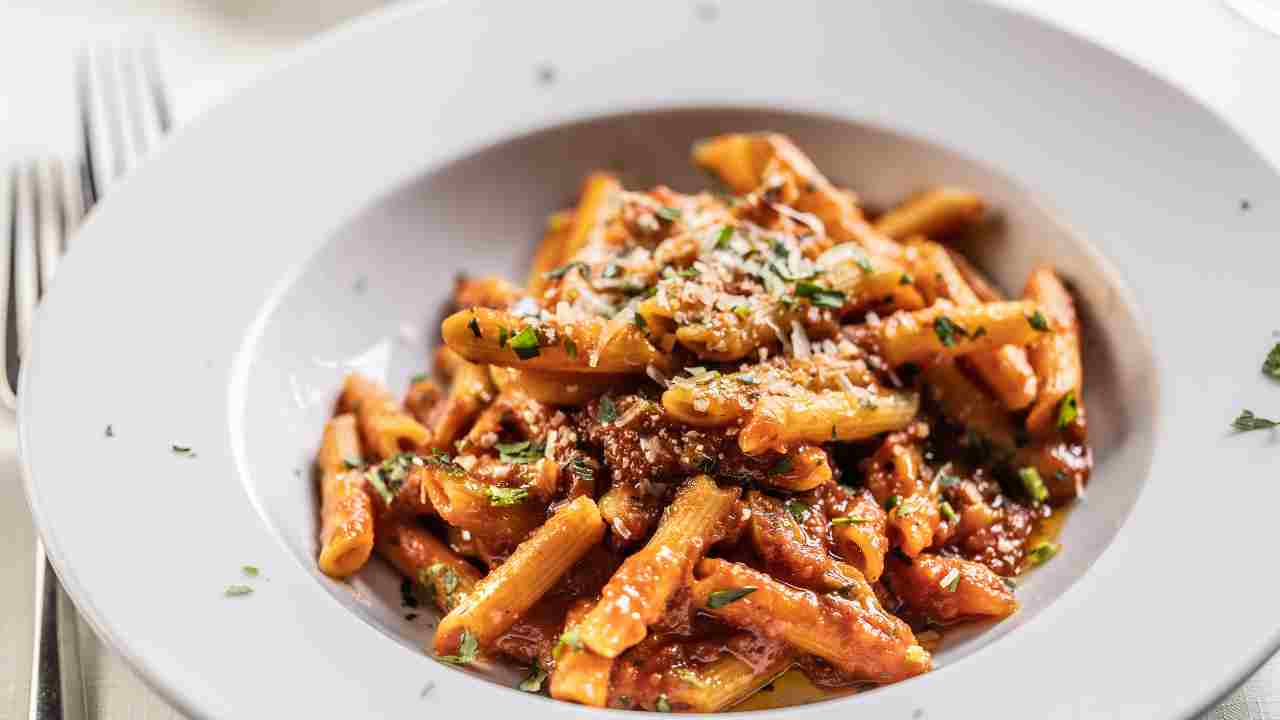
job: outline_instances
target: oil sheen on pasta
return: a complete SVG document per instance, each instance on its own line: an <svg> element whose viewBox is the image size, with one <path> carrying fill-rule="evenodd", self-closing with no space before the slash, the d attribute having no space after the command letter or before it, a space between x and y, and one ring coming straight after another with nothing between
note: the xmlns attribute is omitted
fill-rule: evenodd
<svg viewBox="0 0 1280 720"><path fill-rule="evenodd" d="M948 243L983 219L985 202L964 188L930 188L876 218L864 213L853 190L836 186L786 136L756 133L715 136L694 145L692 160L723 183L717 191L683 194L664 187L632 191L606 171L587 176L575 205L551 214L524 284L494 277L460 278L430 371L414 377L401 400L376 380L353 374L345 383L318 453L322 524L320 570L338 579L352 576L374 555L403 574L405 600L430 598L443 614L427 652L454 665L513 663L530 668L520 689L586 705L656 711L777 708L855 692L928 672L943 631L963 622L999 620L1017 611L1015 577L1052 559L1064 511L1080 496L1090 476L1078 321L1072 296L1050 265L1035 268L1018 297L1007 297Z"/></svg>

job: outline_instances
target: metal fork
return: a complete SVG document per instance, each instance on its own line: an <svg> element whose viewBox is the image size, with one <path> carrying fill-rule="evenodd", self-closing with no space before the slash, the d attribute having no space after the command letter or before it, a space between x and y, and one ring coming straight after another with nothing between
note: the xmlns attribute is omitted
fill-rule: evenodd
<svg viewBox="0 0 1280 720"><path fill-rule="evenodd" d="M13 273L0 272L0 397L11 410L16 404L15 372L27 350L37 301L50 286L57 264L87 209L102 198L170 128L170 108L151 44L142 47L104 46L84 51L77 59L75 80L83 142L84 164L53 158L22 162L0 179L0 222L10 226L0 226L0 265ZM36 544L36 611L29 720L77 720L87 716L76 633L76 611L57 580L38 537ZM8 317L9 294L12 289L13 318ZM8 337L16 338L17 348L8 347Z"/></svg>

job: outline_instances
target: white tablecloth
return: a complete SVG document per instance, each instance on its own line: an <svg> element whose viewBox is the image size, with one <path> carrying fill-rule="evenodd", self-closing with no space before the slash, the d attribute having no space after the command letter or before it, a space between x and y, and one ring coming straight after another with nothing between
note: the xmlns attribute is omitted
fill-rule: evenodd
<svg viewBox="0 0 1280 720"><path fill-rule="evenodd" d="M180 125L252 78L282 52L342 20L382 4L373 0L0 0L0 158L27 151L74 153L77 141L71 80L73 52L89 40L151 33L158 44L164 73L173 91L175 114ZM1222 113L1279 166L1280 158L1280 39L1247 23L1218 0L1178 0L1118 2L1114 0L1008 0L1011 5L1028 8L1115 49L1177 83ZM33 532L18 474L12 419L0 416L0 589L0 637L6 638L9 651L0 654L0 718L25 718L30 677L29 639L33 633ZM81 624L81 651L91 718L150 720L181 717L151 692ZM1280 720L1280 660L1274 660L1203 718L1215 720Z"/></svg>

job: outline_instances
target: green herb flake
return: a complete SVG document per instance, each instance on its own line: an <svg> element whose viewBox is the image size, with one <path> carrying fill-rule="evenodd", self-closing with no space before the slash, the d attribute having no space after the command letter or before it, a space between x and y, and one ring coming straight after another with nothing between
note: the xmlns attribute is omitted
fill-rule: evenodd
<svg viewBox="0 0 1280 720"><path fill-rule="evenodd" d="M707 606L710 609L720 609L756 591L756 587L747 586L740 588L731 588L712 592L708 595Z"/></svg>
<svg viewBox="0 0 1280 720"><path fill-rule="evenodd" d="M785 504L785 508L795 521L802 524L809 517L811 510L810 506L803 502L793 499L788 499Z"/></svg>
<svg viewBox="0 0 1280 720"><path fill-rule="evenodd" d="M1269 353L1264 361L1262 368L1263 373L1274 379L1280 379L1280 343L1276 343Z"/></svg>
<svg viewBox="0 0 1280 720"><path fill-rule="evenodd" d="M864 274L871 274L876 270L869 259L864 256L856 260L855 264L861 269Z"/></svg>
<svg viewBox="0 0 1280 720"><path fill-rule="evenodd" d="M603 424L608 424L613 422L617 417L617 410L615 405L611 399L607 396L602 396L599 402L597 420Z"/></svg>
<svg viewBox="0 0 1280 720"><path fill-rule="evenodd" d="M965 329L956 324L944 315L940 315L934 320L933 325L934 332L943 346L948 348L955 346L958 338L968 337L969 333Z"/></svg>
<svg viewBox="0 0 1280 720"><path fill-rule="evenodd" d="M529 674L519 683L518 689L525 692L534 693L541 692L542 686L548 675L547 671L539 665L535 664L530 670Z"/></svg>
<svg viewBox="0 0 1280 720"><path fill-rule="evenodd" d="M475 661L478 657L479 644L476 638L469 630L465 629L462 632L459 647L458 655L439 656L439 659L445 662L458 665L466 665Z"/></svg>
<svg viewBox="0 0 1280 720"><path fill-rule="evenodd" d="M577 650L582 650L584 646L580 637L579 629L576 625L561 634L553 651L553 656L558 657L565 648Z"/></svg>
<svg viewBox="0 0 1280 720"><path fill-rule="evenodd" d="M834 527L851 526L864 524L868 522L866 518L851 515L832 518L829 523Z"/></svg>
<svg viewBox="0 0 1280 720"><path fill-rule="evenodd" d="M750 317L751 313L749 306L745 304L734 306L733 310L734 314L743 319L747 319Z"/></svg>
<svg viewBox="0 0 1280 720"><path fill-rule="evenodd" d="M1042 504L1048 497L1049 493L1037 469L1033 467L1024 467L1018 470L1018 475L1022 485L1027 494L1035 504Z"/></svg>
<svg viewBox="0 0 1280 720"><path fill-rule="evenodd" d="M632 320L633 325L643 332L647 334L648 330L647 323L642 315L638 313L635 313Z"/></svg>
<svg viewBox="0 0 1280 720"><path fill-rule="evenodd" d="M1026 557L1031 566L1039 566L1046 562L1058 553L1060 549L1060 545L1054 543L1042 541L1037 543L1028 550Z"/></svg>
<svg viewBox="0 0 1280 720"><path fill-rule="evenodd" d="M901 498L897 495L891 495L884 501L884 508L887 512L891 512L901 504Z"/></svg>
<svg viewBox="0 0 1280 720"><path fill-rule="evenodd" d="M540 354L538 332L531 326L527 326L518 333L509 339L510 345L513 351L519 359L526 360L536 357Z"/></svg>
<svg viewBox="0 0 1280 720"><path fill-rule="evenodd" d="M1051 330L1049 322L1040 310L1036 310L1033 314L1026 316L1028 322L1033 329L1042 332L1047 332Z"/></svg>
<svg viewBox="0 0 1280 720"><path fill-rule="evenodd" d="M254 590L253 588L247 585L239 584L234 584L226 587L224 594L229 597L243 596L251 594Z"/></svg>
<svg viewBox="0 0 1280 720"><path fill-rule="evenodd" d="M1005 587L1011 592L1017 589L1017 585L1016 581L1012 578L1006 577L1001 577L1001 580Z"/></svg>
<svg viewBox="0 0 1280 720"><path fill-rule="evenodd" d="M575 261L542 273L545 279L558 279L562 278L575 268L577 268L584 279L590 279L590 268L585 262Z"/></svg>
<svg viewBox="0 0 1280 720"><path fill-rule="evenodd" d="M481 330L477 318L473 316L467 325L473 334L475 338L482 338Z"/></svg>
<svg viewBox="0 0 1280 720"><path fill-rule="evenodd" d="M177 455L192 458L197 456L191 447L177 445L173 444L171 447L172 452Z"/></svg>
<svg viewBox="0 0 1280 720"><path fill-rule="evenodd" d="M1058 404L1056 418L1056 424L1059 429L1065 429L1077 419L1079 414L1079 408L1077 396L1074 390L1069 390L1061 399Z"/></svg>
<svg viewBox="0 0 1280 720"><path fill-rule="evenodd" d="M501 461L508 464L526 464L534 462L545 456L545 442L526 440L512 443L497 443L493 446L499 451Z"/></svg>
<svg viewBox="0 0 1280 720"><path fill-rule="evenodd" d="M690 267L681 270L677 273L679 277L686 279L693 279L700 276L700 272L696 268Z"/></svg>
<svg viewBox="0 0 1280 720"><path fill-rule="evenodd" d="M418 373L411 377L410 382L411 385L416 385L420 383L428 381L430 378L430 373Z"/></svg>
<svg viewBox="0 0 1280 720"><path fill-rule="evenodd" d="M953 474L943 472L938 475L938 481L940 486L944 488L949 488L961 482L961 478Z"/></svg>
<svg viewBox="0 0 1280 720"><path fill-rule="evenodd" d="M772 477L789 473L793 468L794 463L791 457L785 456L777 461L774 465L769 468L767 472L767 476Z"/></svg>
<svg viewBox="0 0 1280 720"><path fill-rule="evenodd" d="M943 500L939 506L939 513L949 522L954 523L959 519L959 515L955 511L948 501Z"/></svg>
<svg viewBox="0 0 1280 720"><path fill-rule="evenodd" d="M810 303L816 306L835 309L843 308L847 296L841 291L829 289L808 281L801 281L796 284L795 291L796 296L809 299Z"/></svg>
<svg viewBox="0 0 1280 720"><path fill-rule="evenodd" d="M985 326L980 326L972 333L971 339L976 340L988 334L988 332Z"/></svg>
<svg viewBox="0 0 1280 720"><path fill-rule="evenodd" d="M590 482L594 481L595 470L585 457L579 456L575 456L569 463L569 471L578 478L584 481Z"/></svg>
<svg viewBox="0 0 1280 720"><path fill-rule="evenodd" d="M715 249L720 250L728 249L730 241L731 241L735 231L733 227L729 226L724 226L718 234L714 246Z"/></svg>
<svg viewBox="0 0 1280 720"><path fill-rule="evenodd" d="M500 349L506 347L509 336L509 332L507 328L500 326L499 325L498 345Z"/></svg>
<svg viewBox="0 0 1280 720"><path fill-rule="evenodd" d="M563 343L564 349L567 355L571 358L576 358L578 354L577 346L573 339L565 335Z"/></svg>
<svg viewBox="0 0 1280 720"><path fill-rule="evenodd" d="M369 484L379 495L383 500L385 504L389 507L394 500L394 494L387 486L380 473L376 469L372 469L364 474Z"/></svg>
<svg viewBox="0 0 1280 720"><path fill-rule="evenodd" d="M1280 427L1280 421L1273 420L1256 416L1252 411L1245 409L1232 423L1232 428L1238 432L1245 432Z"/></svg>
<svg viewBox="0 0 1280 720"><path fill-rule="evenodd" d="M900 277L899 284L904 286L911 285L914 281L911 275L907 273L903 273Z"/></svg>
<svg viewBox="0 0 1280 720"><path fill-rule="evenodd" d="M655 705L655 710L658 712L663 712L668 713L672 712L672 708L666 694L660 694L657 699Z"/></svg>
<svg viewBox="0 0 1280 720"><path fill-rule="evenodd" d="M681 211L676 208L664 206L655 211L657 217L669 223L673 223L681 219L682 215Z"/></svg>
<svg viewBox="0 0 1280 720"><path fill-rule="evenodd" d="M958 587L961 578L960 571L956 568L952 568L944 575L939 585L945 592L954 593Z"/></svg>
<svg viewBox="0 0 1280 720"><path fill-rule="evenodd" d="M255 566L251 565L244 565L241 569L243 574L248 577L255 577L259 576L260 572L259 568Z"/></svg>
<svg viewBox="0 0 1280 720"><path fill-rule="evenodd" d="M347 457L342 460L345 469L350 470L360 469L363 465L363 462L358 458Z"/></svg>
<svg viewBox="0 0 1280 720"><path fill-rule="evenodd" d="M499 507L509 507L517 505L521 503L529 497L529 493L528 489L522 487L518 488L511 488L496 486L489 486L486 490L486 494L492 506Z"/></svg>

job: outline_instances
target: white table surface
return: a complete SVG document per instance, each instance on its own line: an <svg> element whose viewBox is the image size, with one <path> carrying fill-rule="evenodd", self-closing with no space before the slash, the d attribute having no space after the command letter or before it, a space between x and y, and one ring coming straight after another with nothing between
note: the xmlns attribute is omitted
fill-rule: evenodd
<svg viewBox="0 0 1280 720"><path fill-rule="evenodd" d="M152 35L158 45L163 72L173 92L174 113L179 126L251 80L284 51L339 22L382 4L375 0L0 0L0 158L35 152L75 153L77 140L71 79L73 52L90 40ZM1185 88L1221 113L1280 167L1280 37L1254 27L1217 0L1007 0L1010 5L1030 9L1114 49ZM33 613L34 535L18 475L12 418L0 415L0 632L7 650L0 655L0 718L25 718L30 677L30 643ZM181 717L148 690L81 622L79 630L90 718L150 720ZM1274 659L1220 705L1202 716L1207 720L1280 720L1280 659ZM1280 8L1280 0L1255 0Z"/></svg>

